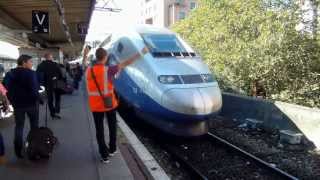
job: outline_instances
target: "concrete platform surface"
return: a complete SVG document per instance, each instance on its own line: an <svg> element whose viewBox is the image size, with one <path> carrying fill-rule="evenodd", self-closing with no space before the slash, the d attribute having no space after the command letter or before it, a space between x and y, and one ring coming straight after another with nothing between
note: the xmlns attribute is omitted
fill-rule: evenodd
<svg viewBox="0 0 320 180"><path fill-rule="evenodd" d="M109 164L102 164L99 160L95 135L95 130L91 115L88 110L86 101L82 91L74 92L74 95L66 95L62 97L61 120L51 120L49 117L49 127L53 130L55 135L58 137L59 143L56 148L52 157L49 161L33 162L26 160L17 160L13 152L13 142L14 124L13 120L0 121L0 130L4 137L6 149L6 156L8 159L8 163L4 166L0 167L0 179L3 180L93 180L97 179L126 180L130 180L134 178L120 152L111 158ZM40 110L40 125L44 125L44 115L45 109L43 105ZM29 130L29 125L26 121L26 125L24 134L25 138Z"/></svg>

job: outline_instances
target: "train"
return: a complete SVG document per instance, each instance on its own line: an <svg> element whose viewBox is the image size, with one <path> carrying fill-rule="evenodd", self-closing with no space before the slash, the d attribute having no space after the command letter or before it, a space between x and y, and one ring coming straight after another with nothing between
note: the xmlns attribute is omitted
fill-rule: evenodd
<svg viewBox="0 0 320 180"><path fill-rule="evenodd" d="M107 50L108 54L108 65L115 65L126 59L146 46L150 51L139 60L124 69L114 81L115 92L119 97L120 103L125 103L133 108L139 118L164 132L177 136L189 137L200 136L208 132L208 121L215 116L221 111L222 103L222 96L218 83L206 64L198 54L181 38L175 33L165 28L161 28L148 25L140 25L124 31L110 34L99 46Z"/></svg>

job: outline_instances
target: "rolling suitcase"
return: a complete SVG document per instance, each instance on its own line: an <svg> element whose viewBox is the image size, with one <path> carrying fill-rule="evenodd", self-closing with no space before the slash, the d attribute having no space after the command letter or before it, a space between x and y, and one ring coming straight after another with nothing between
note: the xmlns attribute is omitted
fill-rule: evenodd
<svg viewBox="0 0 320 180"><path fill-rule="evenodd" d="M40 127L36 129L30 131L27 137L26 144L25 142L26 154L29 160L38 160L43 158L48 159L51 157L54 147L57 143L57 139L54 135L52 131L47 125L47 111L48 106L46 102L45 122L45 126L44 127Z"/></svg>

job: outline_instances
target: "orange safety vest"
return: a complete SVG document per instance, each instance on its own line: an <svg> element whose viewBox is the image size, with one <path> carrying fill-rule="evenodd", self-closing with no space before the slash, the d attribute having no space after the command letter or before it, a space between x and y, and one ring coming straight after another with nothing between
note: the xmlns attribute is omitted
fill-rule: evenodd
<svg viewBox="0 0 320 180"><path fill-rule="evenodd" d="M108 72L107 74L108 69L109 68L102 64L97 64L95 65L87 68L86 73L86 81L88 96L90 110L93 112L102 112L109 111L114 109L118 106L118 102L115 95L112 81L108 81ZM94 74L96 78L96 80L102 93L105 97L109 96L112 97L112 107L110 108L106 108L93 78L92 75L91 69L93 69Z"/></svg>

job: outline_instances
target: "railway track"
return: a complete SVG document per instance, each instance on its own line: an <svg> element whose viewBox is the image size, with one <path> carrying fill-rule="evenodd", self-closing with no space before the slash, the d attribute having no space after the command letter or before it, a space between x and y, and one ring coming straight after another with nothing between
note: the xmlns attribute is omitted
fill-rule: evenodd
<svg viewBox="0 0 320 180"><path fill-rule="evenodd" d="M265 161L242 149L236 146L221 138L211 133L208 133L206 137L212 141L217 141L220 143L221 143L231 149L254 161L263 167L267 168L274 172L285 179L294 180L298 180L298 178L280 169L273 166L269 163Z"/></svg>
<svg viewBox="0 0 320 180"><path fill-rule="evenodd" d="M291 175L275 167L253 155L233 145L227 141L211 133L209 133L201 138L197 139L195 143L184 143L180 144L168 143L164 143L162 146L179 164L185 168L190 175L192 179L206 180L211 179L281 179L298 180L298 178ZM215 157L214 155L209 158L203 158L201 161L201 157L196 158L198 152L194 152L194 144L211 144L215 150L211 154L218 153ZM223 165L223 162L229 162L229 165ZM205 162L206 161L211 161L211 163ZM186 151L191 151L187 154ZM218 155L220 158L216 159Z"/></svg>
<svg viewBox="0 0 320 180"><path fill-rule="evenodd" d="M168 145L162 145L164 148L172 157L174 159L178 162L187 170L189 174L191 179L204 180L208 180L208 177L200 171L191 163L188 160L185 156L182 156L170 146Z"/></svg>
<svg viewBox="0 0 320 180"><path fill-rule="evenodd" d="M210 133L198 138L185 139L169 137L156 129L148 125L143 123L143 125L130 122L128 124L143 140L154 144L159 148L164 150L159 150L159 152L167 152L171 158L171 159L176 161L178 167L182 166L185 171L187 172L190 179L200 180L215 179L242 180L240 179L249 180L253 179L264 180L273 180L282 179L297 180L299 179L275 167L268 163L245 151L223 139L211 133Z"/></svg>

